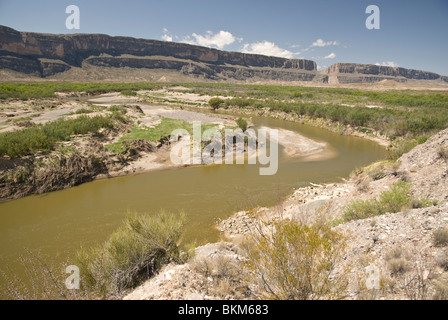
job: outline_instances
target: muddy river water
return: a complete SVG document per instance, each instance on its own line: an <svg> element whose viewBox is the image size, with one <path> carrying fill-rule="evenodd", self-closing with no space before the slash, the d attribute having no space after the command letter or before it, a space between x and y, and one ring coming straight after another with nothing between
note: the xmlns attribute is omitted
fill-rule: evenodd
<svg viewBox="0 0 448 320"><path fill-rule="evenodd" d="M35 195L16 200L0 203L0 268L18 268L18 257L25 252L24 248L40 253L51 261L73 257L80 245L90 246L105 240L124 218L127 211L152 214L162 210L173 212L184 211L188 218L185 236L187 240L196 240L198 244L219 240L220 233L214 226L217 219L227 217L237 210L257 205L264 206L272 206L279 202L281 197L293 189L313 183L335 182L347 176L356 168L386 157L386 150L373 142L355 137L343 136L321 129L296 123L261 117L253 117L255 128L264 126L295 131L306 137L329 144L335 153L333 157L319 161L303 161L299 158L288 157L280 145L279 150L279 166L276 175L259 175L259 165L216 165L179 168L95 181L64 190L41 195Z"/></svg>

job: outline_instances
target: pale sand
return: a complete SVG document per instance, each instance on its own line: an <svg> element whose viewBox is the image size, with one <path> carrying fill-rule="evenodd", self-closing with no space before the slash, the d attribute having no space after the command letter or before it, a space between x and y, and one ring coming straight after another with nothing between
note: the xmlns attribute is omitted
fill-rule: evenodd
<svg viewBox="0 0 448 320"><path fill-rule="evenodd" d="M314 160L322 160L334 157L337 155L337 152L330 147L327 143L323 142L318 142L311 139L305 137L293 131L288 130L284 129L278 129L278 135L277 139L268 135L268 137L272 142L276 142L284 147L285 153L290 157L298 157L302 158L307 161ZM271 128L266 127L262 127L259 129L266 129L268 133Z"/></svg>

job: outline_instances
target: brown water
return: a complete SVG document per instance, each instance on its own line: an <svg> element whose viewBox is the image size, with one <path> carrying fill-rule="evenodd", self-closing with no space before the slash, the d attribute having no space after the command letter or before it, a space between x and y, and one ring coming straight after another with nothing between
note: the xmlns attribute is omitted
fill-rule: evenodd
<svg viewBox="0 0 448 320"><path fill-rule="evenodd" d="M219 165L179 168L91 182L72 188L43 195L34 195L0 204L0 269L18 267L18 257L24 253L24 248L40 252L50 260L70 258L80 245L89 246L105 240L124 218L127 211L154 213L162 209L173 212L184 210L189 220L186 230L186 239L191 240L196 239L199 244L219 239L219 232L213 227L217 219L229 217L234 211L256 205L271 206L279 202L281 196L295 188L305 186L311 182L316 183L335 182L348 175L354 169L386 157L386 150L375 143L360 138L343 136L321 129L296 123L267 118L253 117L254 125L286 129L296 131L311 139L327 142L337 153L336 157L322 161L303 162L298 159L287 158L283 153L280 145L279 166L276 176L260 176L258 170L258 165Z"/></svg>

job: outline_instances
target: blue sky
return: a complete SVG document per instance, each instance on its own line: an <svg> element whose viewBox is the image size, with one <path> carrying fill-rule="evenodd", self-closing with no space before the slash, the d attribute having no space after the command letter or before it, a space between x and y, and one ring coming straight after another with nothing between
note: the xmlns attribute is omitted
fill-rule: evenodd
<svg viewBox="0 0 448 320"><path fill-rule="evenodd" d="M191 43L229 51L250 52L294 58L304 58L316 61L320 69L337 62L351 62L389 65L430 71L448 76L448 0L429 0L425 1L409 0L278 0L274 1L252 0L229 0L225 1L205 0L137 0L115 1L93 0L0 0L0 24L22 31L53 33L98 33ZM68 30L65 25L66 16L65 10L68 5L77 5L80 10L80 30ZM364 24L368 16L365 12L368 5L377 5L380 10L380 30L368 30Z"/></svg>

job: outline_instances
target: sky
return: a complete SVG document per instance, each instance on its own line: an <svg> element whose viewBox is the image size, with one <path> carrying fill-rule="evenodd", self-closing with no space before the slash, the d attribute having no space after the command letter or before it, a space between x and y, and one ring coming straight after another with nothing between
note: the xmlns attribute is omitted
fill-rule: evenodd
<svg viewBox="0 0 448 320"><path fill-rule="evenodd" d="M320 70L338 62L378 64L423 70L448 75L448 0L278 0L274 1L252 0L129 0L123 1L85 0L0 0L0 24L22 31L63 34L80 33L96 33L189 43L229 51L264 54L289 58L301 58L315 60ZM80 28L71 30L66 28L67 10L68 5L77 5L80 13ZM365 22L373 12L365 13L368 5L377 5L379 12L379 29L368 29Z"/></svg>

